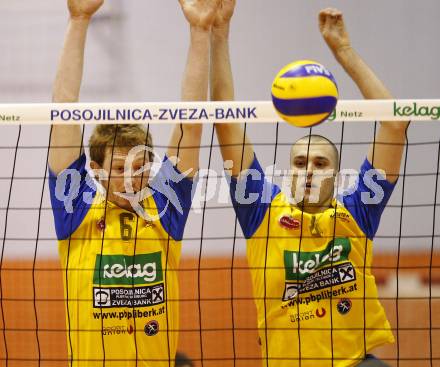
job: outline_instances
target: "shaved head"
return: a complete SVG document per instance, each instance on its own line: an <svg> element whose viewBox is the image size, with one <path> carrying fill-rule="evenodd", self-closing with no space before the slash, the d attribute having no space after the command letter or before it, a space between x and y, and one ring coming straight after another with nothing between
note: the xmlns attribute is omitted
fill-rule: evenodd
<svg viewBox="0 0 440 367"><path fill-rule="evenodd" d="M296 148L304 148L309 151L309 146L320 147L324 148L322 152L329 152L331 156L328 157L333 164L333 168L338 171L339 163L339 154L338 150L335 145L335 144L325 137L320 135L306 135L297 140L291 147L290 156L291 163L293 160Z"/></svg>

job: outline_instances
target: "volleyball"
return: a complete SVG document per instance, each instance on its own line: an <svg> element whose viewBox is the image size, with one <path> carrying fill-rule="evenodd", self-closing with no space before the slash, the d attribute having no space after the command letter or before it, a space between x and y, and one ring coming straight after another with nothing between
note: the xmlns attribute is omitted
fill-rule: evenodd
<svg viewBox="0 0 440 367"><path fill-rule="evenodd" d="M310 127L318 124L326 120L333 111L337 103L338 95L338 90L336 82L333 76L329 70L319 63L309 60L301 60L289 64L282 68L275 78L272 85L272 100L275 108L280 117L285 121L297 127Z"/></svg>

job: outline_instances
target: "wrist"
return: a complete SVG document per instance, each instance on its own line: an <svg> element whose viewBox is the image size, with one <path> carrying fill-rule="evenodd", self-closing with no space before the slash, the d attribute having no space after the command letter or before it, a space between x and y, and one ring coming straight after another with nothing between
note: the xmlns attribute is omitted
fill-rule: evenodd
<svg viewBox="0 0 440 367"><path fill-rule="evenodd" d="M210 31L205 30L198 27L195 27L191 26L190 33L190 41L191 47L201 48L204 49L209 47L210 33L211 35Z"/></svg>
<svg viewBox="0 0 440 367"><path fill-rule="evenodd" d="M208 37L210 36L211 30L200 26L195 26L191 25L190 27L190 31L191 37L201 38Z"/></svg>
<svg viewBox="0 0 440 367"><path fill-rule="evenodd" d="M80 15L71 15L70 18L71 23L75 24L88 25L90 22L91 18L90 16Z"/></svg>
<svg viewBox="0 0 440 367"><path fill-rule="evenodd" d="M198 35L209 35L211 31L211 26L207 26L195 25L190 24L190 30L191 34Z"/></svg>
<svg viewBox="0 0 440 367"><path fill-rule="evenodd" d="M229 36L230 26L229 21L228 23L217 26L213 26L212 31L212 36L218 38L228 38Z"/></svg>
<svg viewBox="0 0 440 367"><path fill-rule="evenodd" d="M355 51L354 50L351 46L352 45L344 45L346 46L342 46L335 50L332 50L333 53L337 60L344 60L352 57Z"/></svg>

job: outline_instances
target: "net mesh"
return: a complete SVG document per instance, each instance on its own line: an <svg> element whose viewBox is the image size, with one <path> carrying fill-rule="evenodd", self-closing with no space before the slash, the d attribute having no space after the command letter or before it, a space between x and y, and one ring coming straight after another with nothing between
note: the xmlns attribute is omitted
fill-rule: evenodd
<svg viewBox="0 0 440 367"><path fill-rule="evenodd" d="M59 366L68 364L69 333L62 282L67 270L60 267L48 188L47 162L49 149L50 126L1 126L0 151L4 171L0 181L1 225L2 230L0 266L1 313L0 364L4 366ZM213 125L206 124L202 143L199 185L182 242L183 254L178 270L180 319L178 350L184 352L199 366L252 366L261 364L261 357L256 314L244 237L232 208L220 153ZM374 354L393 366L434 366L439 364L440 336L438 331L440 323L439 222L438 206L440 154L439 127L431 122L411 126L403 159L399 181L381 221L381 225L375 238L372 270L379 288L379 296L391 325L396 342L374 350ZM289 168L289 153L291 144L306 132L328 136L339 147L341 168L358 169L370 144L374 141L378 123L339 123L325 124L309 130L294 129L285 123L245 124L245 132L251 139L262 166L271 168L269 178L281 186ZM162 155L165 151L171 126L151 125L156 150ZM91 126L83 129L84 143L90 134Z"/></svg>

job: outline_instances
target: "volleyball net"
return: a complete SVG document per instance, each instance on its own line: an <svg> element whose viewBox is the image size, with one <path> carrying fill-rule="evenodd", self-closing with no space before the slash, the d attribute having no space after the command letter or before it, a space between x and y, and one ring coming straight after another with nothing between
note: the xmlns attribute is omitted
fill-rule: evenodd
<svg viewBox="0 0 440 367"><path fill-rule="evenodd" d="M0 122L7 124L21 124L25 125L42 124L68 124L77 123L94 124L117 123L121 124L142 123L258 123L265 123L279 120L272 103L264 101L254 102L237 102L206 102L144 103L105 103L19 104L5 104L1 106L1 113ZM440 109L438 100L343 100L339 101L336 108L327 121L398 121L402 120L421 121L440 120Z"/></svg>
<svg viewBox="0 0 440 367"><path fill-rule="evenodd" d="M105 351L115 347L119 336L140 338L140 333L154 339L156 326L170 338L179 333L177 350L186 353L197 366L235 366L276 365L279 354L270 363L264 360L261 353L266 342L262 336L268 330L277 331L277 327L258 318L251 275L252 267L247 255L246 240L237 220L230 197L228 181L216 136L214 123L242 123L268 180L282 188L291 179L290 152L292 143L307 134L323 135L331 140L339 150L341 168L358 171L382 121L411 121L398 182L382 216L374 241L374 254L371 266L359 269L358 277L371 268L395 341L371 351L392 366L434 366L440 363L440 256L439 174L440 140L440 100L342 101L327 122L309 129L299 129L280 121L270 102L134 103L20 104L0 105L0 160L3 164L0 183L1 231L0 284L0 366L51 366L84 365L67 356L72 349L71 337L81 338L81 332L74 327L66 310L69 294L63 287L70 268L60 264L49 187L48 159L51 125L81 124L84 148L89 159L89 138L95 124L143 124L153 136L155 154L159 163L167 148L171 130L178 123L201 123L204 129L200 152L200 171L182 241L182 257L179 265L170 270L163 262L159 268L176 274L179 282L179 297L157 293L157 306L134 307L134 290L113 299L123 301L114 311L107 305L104 293L111 289L153 290L151 285L134 282L134 271L108 267L104 275L120 279L131 273L130 280L121 285L99 281L93 286L102 290L98 300L94 292L84 302L95 302L93 316L102 326L92 331L99 337L102 352L95 365L151 365L138 351L126 361L111 361ZM344 315L344 307L356 307L356 301L363 302L363 323L366 318L365 300L331 292L350 287L355 276L338 262L316 260L320 257L334 258L334 253L321 250L296 265L306 273L305 261L310 267L308 286L328 280L331 284L329 289L323 286L307 292L285 288L280 296L287 303L295 299L295 306L288 311L292 329L297 332L320 319L325 323L322 332L334 333L350 332L329 321ZM179 326L156 325L161 309L171 303L179 304ZM331 283L324 270L330 268L340 273L340 284ZM311 299L329 290L332 308L327 309L327 303ZM303 366L309 359L303 339L297 353L305 353ZM167 365L172 366L175 356L168 353ZM299 300L314 307L299 309ZM275 298L271 289L263 303ZM273 265L268 265L264 276L270 276ZM132 324L125 322L129 315L137 321ZM322 263L320 267L312 267L311 260ZM142 274L147 278L150 269L147 265ZM101 257L105 255L105 243L103 239ZM332 357L322 357L332 365ZM81 315L81 302L76 305ZM294 227L296 222L283 224ZM278 335L284 335L281 326Z"/></svg>

